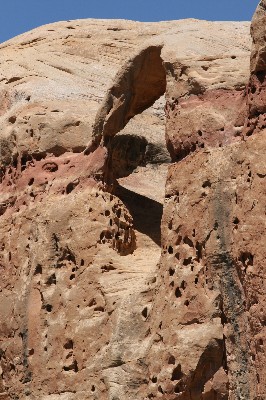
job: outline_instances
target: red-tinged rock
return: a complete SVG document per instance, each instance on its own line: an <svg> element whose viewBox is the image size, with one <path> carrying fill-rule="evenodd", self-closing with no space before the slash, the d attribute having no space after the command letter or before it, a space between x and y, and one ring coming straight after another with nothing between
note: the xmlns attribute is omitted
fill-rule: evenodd
<svg viewBox="0 0 266 400"><path fill-rule="evenodd" d="M0 192L0 277L0 399L83 400L142 400L260 400L265 398L265 286L264 259L266 174L264 114L264 27L264 4L262 0L252 22L253 45L250 76L250 48L249 23L215 22L188 20L144 24L130 21L79 20L46 25L0 45L1 77L0 88L1 116L0 151L1 175Z"/></svg>

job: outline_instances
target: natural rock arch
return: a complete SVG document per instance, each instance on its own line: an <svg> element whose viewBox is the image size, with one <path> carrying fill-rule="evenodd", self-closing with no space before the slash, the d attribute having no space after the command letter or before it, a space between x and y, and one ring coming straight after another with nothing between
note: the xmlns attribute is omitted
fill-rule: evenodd
<svg viewBox="0 0 266 400"><path fill-rule="evenodd" d="M105 137L109 136L113 136L125 127L125 126L131 118L148 108L161 96L165 93L166 87L166 75L161 56L162 46L151 45L142 50L125 64L117 75L113 86L108 91L105 97L102 105L96 116L93 132L95 139L102 135Z"/></svg>
<svg viewBox="0 0 266 400"><path fill-rule="evenodd" d="M162 202L151 198L148 193L144 195L124 187L118 182L119 178L128 177L139 165L169 163L171 159L165 146L163 146L164 136L158 146L137 132L133 134L123 134L123 130L130 120L153 105L166 91L166 71L161 57L162 45L150 45L141 50L124 64L116 76L113 84L109 89L96 116L93 129L94 143L106 146L108 151L108 157L104 176L104 180L109 190L123 201L133 216L135 228L151 238L160 247L160 225L162 214Z"/></svg>

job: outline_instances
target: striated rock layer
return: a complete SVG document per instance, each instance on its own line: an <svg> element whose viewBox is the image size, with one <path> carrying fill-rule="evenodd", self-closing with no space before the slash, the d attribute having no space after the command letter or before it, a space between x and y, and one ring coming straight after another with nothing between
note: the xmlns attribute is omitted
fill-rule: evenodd
<svg viewBox="0 0 266 400"><path fill-rule="evenodd" d="M176 400L262 400L266 398L265 357L265 224L266 166L265 95L265 2L261 0L251 26L253 45L249 33L250 23L214 22L189 20L155 23L107 20L78 20L46 25L0 45L1 74L0 79L0 174L0 268L1 272L0 299L0 399L83 400L143 400L153 399Z"/></svg>

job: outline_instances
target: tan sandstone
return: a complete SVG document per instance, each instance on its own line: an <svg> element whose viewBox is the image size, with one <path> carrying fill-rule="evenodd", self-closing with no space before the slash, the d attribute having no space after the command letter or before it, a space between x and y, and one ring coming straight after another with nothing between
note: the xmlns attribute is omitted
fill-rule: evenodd
<svg viewBox="0 0 266 400"><path fill-rule="evenodd" d="M0 46L1 71L0 76L1 125L0 138L1 195L0 200L0 268L2 276L0 290L0 399L83 400L144 400L153 399L176 400L263 400L265 396L265 297L264 258L266 169L264 115L264 41L260 21L264 17L262 0L252 24L253 44L250 75L250 23L186 20L154 23L108 20L76 20L47 25L17 37Z"/></svg>

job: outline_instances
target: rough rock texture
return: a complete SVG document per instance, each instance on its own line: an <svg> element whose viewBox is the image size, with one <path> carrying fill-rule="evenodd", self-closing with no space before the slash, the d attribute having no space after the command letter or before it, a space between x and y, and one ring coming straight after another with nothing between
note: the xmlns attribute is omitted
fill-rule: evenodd
<svg viewBox="0 0 266 400"><path fill-rule="evenodd" d="M266 55L265 31L266 15L265 13L266 9L266 4L265 0L261 0L258 6L254 15L251 26L251 33L253 41L253 45L251 55L251 72L260 71L264 71L266 67L265 63Z"/></svg>
<svg viewBox="0 0 266 400"><path fill-rule="evenodd" d="M224 23L190 20L146 24L127 21L80 20L47 25L0 45L1 74L0 83L1 116L0 149L1 176L0 221L0 268L1 272L0 301L0 399L81 400L144 400L160 398L166 400L262 400L266 398L265 363L265 215L266 175L265 140L265 33L261 23L265 16L262 0L252 23L253 46L250 65L250 23Z"/></svg>

